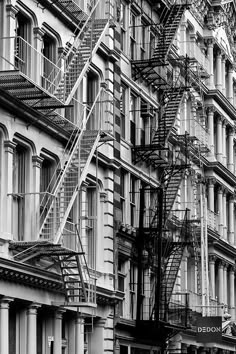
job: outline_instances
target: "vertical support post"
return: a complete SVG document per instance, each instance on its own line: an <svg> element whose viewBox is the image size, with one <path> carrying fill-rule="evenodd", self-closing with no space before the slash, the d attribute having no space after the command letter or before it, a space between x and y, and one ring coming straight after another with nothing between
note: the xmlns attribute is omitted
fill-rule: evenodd
<svg viewBox="0 0 236 354"><path fill-rule="evenodd" d="M158 237L157 244L158 266L157 273L156 292L156 296L155 305L156 303L155 310L155 317L157 321L158 326L159 325L160 317L160 312L161 292L161 275L162 255L162 234L163 214L163 195L164 195L163 191L163 187L159 187L157 190L158 194L158 212L159 210L158 217Z"/></svg>
<svg viewBox="0 0 236 354"><path fill-rule="evenodd" d="M142 264L142 257L144 246L144 234L143 230L144 226L143 224L144 220L144 209L145 195L145 191L144 187L141 187L140 192L140 202L139 223L139 227L137 236L137 240L138 260L138 276L137 283L138 281L137 288L137 310L136 315L137 321L141 320L141 313L142 295L141 297L142 291L142 273L143 269Z"/></svg>

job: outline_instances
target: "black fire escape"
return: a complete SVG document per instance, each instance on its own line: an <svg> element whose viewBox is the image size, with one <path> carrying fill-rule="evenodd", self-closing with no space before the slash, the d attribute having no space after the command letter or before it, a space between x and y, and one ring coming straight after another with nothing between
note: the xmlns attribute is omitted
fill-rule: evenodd
<svg viewBox="0 0 236 354"><path fill-rule="evenodd" d="M170 9L167 9L163 17L163 25L157 46L150 59L132 61L132 73L135 80L141 79L158 90L160 106L157 120L156 129L148 143L134 146L133 151L133 163L143 163L158 170L160 178L158 188L152 189L144 184L140 191L140 202L139 225L137 232L137 252L138 274L137 305L137 318L136 323L137 335L147 341L155 337L163 346L167 337L188 326L188 301L187 294L180 295L175 299L173 292L184 250L192 241L192 229L187 210L174 211L173 206L182 180L189 165L188 150L190 138L186 135L177 140L177 131L175 124L184 93L189 90L187 61L184 69L178 57L173 54L173 42L183 14L187 5L172 5ZM178 74L173 75L171 71L175 66Z"/></svg>

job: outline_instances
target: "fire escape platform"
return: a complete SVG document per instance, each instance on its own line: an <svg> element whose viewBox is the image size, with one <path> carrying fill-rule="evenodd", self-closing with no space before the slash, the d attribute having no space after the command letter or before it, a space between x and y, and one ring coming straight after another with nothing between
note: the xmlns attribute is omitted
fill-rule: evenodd
<svg viewBox="0 0 236 354"><path fill-rule="evenodd" d="M48 108L49 109L56 109L68 107L54 96L49 94L46 90L39 86L18 70L11 70L7 71L0 71L0 87L14 97L20 100L25 104L36 109Z"/></svg>
<svg viewBox="0 0 236 354"><path fill-rule="evenodd" d="M158 87L162 86L167 84L166 81L155 69L156 68L162 65L163 65L160 61L155 59L151 60L144 60L132 61L132 71L134 79L135 80L137 80L141 78L147 81L148 83Z"/></svg>
<svg viewBox="0 0 236 354"><path fill-rule="evenodd" d="M47 241L33 241L29 242L25 241L10 241L9 245L9 249L16 252L15 259L16 260L20 260L24 261L24 256L28 257L32 258L35 256L47 256L51 257L56 256L65 256L76 255L81 254L73 250L64 247L60 244L55 244L51 242Z"/></svg>
<svg viewBox="0 0 236 354"><path fill-rule="evenodd" d="M75 0L56 0L58 1L52 0L38 0L41 4L47 8L53 9L57 14L59 18L63 21L70 22L68 23L71 27L71 23L72 21L75 26L78 26L78 21L82 26L85 20L87 20L88 16L78 5Z"/></svg>

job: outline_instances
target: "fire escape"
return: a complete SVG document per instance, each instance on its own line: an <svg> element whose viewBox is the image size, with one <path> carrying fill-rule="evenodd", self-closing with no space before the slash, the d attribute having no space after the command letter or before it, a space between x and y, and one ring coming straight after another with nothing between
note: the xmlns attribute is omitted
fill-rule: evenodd
<svg viewBox="0 0 236 354"><path fill-rule="evenodd" d="M14 53L5 51L0 59L1 68L0 77L0 89L3 95L22 106L35 117L35 125L39 122L48 128L53 127L56 132L62 132L68 139L64 154L56 170L53 182L45 192L40 205L41 216L39 233L35 241L11 241L10 246L14 260L42 267L45 263L45 269L60 272L63 282L62 290L65 295L64 306L96 306L96 279L92 276L87 264L86 252L80 234L85 222L80 216L76 223L71 222L71 215L78 199L81 186L86 178L89 166L99 141L103 141L105 134L99 126L97 130L88 130L88 121L100 113L105 95L105 89L101 86L93 102L87 105L80 104L74 97L76 91L110 25L109 20L99 20L94 18L94 12L100 0L96 0L90 10L90 15L85 14L73 1L58 1L57 5L69 16L76 17L78 25L72 42L67 44L57 64L50 63L50 73L36 80L31 69L31 60L34 56L35 62L48 60L21 37L0 39L3 48L14 48ZM77 124L73 123L56 109L74 109L80 116L76 118ZM80 113L78 113L78 105L80 105ZM86 210L79 210L84 214Z"/></svg>
<svg viewBox="0 0 236 354"><path fill-rule="evenodd" d="M140 201L139 226L137 232L137 252L138 274L137 307L137 334L148 339L159 334L163 341L174 331L188 327L188 313L187 294L177 301L173 300L174 296L173 291L182 259L184 250L192 241L192 229L188 209L176 212L173 207L182 179L190 165L189 154L189 145L192 141L187 135L177 138L177 131L175 124L185 92L189 90L189 69L187 61L183 68L178 57L174 52L172 45L183 14L187 5L173 5L163 14L163 26L158 43L150 59L132 61L132 73L135 80L142 79L149 85L153 86L158 92L160 105L156 125L156 129L148 143L134 146L133 151L133 163L143 163L156 169L160 172L159 188L150 188L145 185L140 190ZM170 70L177 69L175 73Z"/></svg>

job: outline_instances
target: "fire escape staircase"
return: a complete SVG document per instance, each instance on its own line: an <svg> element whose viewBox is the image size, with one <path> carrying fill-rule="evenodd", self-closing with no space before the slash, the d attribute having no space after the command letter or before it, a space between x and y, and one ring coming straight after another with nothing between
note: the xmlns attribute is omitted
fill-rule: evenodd
<svg viewBox="0 0 236 354"><path fill-rule="evenodd" d="M71 224L72 230L77 240L77 249L73 250L63 246L63 237L66 232L68 218L79 192L80 186L85 179L87 174L88 168L100 138L100 131L94 130L86 130L86 124L94 110L96 103L100 98L103 89L101 88L85 120L80 128L76 133L72 142L70 150L67 154L68 158L64 160L64 163L58 175L54 188L46 202L42 201L43 208L42 215L46 215L42 224L37 241L33 242L12 242L11 247L13 249L18 250L14 257L15 260L23 262L31 261L37 257L48 257L53 260L59 265L64 285L64 289L67 301L64 305L75 306L94 306L96 298L95 288L95 279L91 278L87 265L86 260L77 225Z"/></svg>
<svg viewBox="0 0 236 354"><path fill-rule="evenodd" d="M133 149L133 159L135 163L142 161L154 167L158 167L161 165L165 166L168 162L168 148L167 143L174 126L176 118L183 96L184 91L184 87L181 86L165 91L165 97L167 101L163 107L163 111L159 120L158 128L155 132L154 136L150 145L149 144L143 145L136 145Z"/></svg>
<svg viewBox="0 0 236 354"><path fill-rule="evenodd" d="M32 51L29 43L25 42L23 38L17 37L15 41L15 63L10 63L8 58L0 57L9 67L15 66L14 70L6 70L0 71L0 89L7 93L12 97L20 101L34 111L40 121L45 121L46 125L49 121L54 126L65 130L70 133L75 129L75 125L55 111L55 110L67 107L69 105L73 104L72 99L81 81L89 66L94 55L99 47L110 24L109 20L105 19L94 19L93 14L100 0L97 0L89 16L85 16L80 14L82 26L74 39L72 44L68 43L63 54L58 63L47 77L48 87L46 88L36 83L28 74L21 71L21 64L27 65L25 54L22 58L22 50L18 48L20 44L23 48L26 46L27 51ZM59 6L66 7L69 12L75 5L73 1L69 0L67 1L57 1ZM62 61L65 65L64 70L60 69ZM4 39L3 47L7 39ZM36 55L33 50L32 55Z"/></svg>
<svg viewBox="0 0 236 354"><path fill-rule="evenodd" d="M63 246L64 239L67 235L67 227L72 209L78 195L81 184L85 181L89 166L101 136L101 132L97 130L86 130L86 124L90 117L94 113L96 104L101 97L103 88L101 88L90 109L85 109L83 120L80 127L73 126L70 130L74 139L71 143L65 159L61 163L61 168L56 179L55 185L46 201L42 203L42 215L44 216L37 240L33 242L11 242L10 247L13 251L14 259L21 262L34 262L39 258L45 258L54 262L50 267L56 267L61 272L66 300L64 305L75 306L95 306L96 298L96 279L92 277L89 271L84 250L79 233L78 225L70 223L70 232L76 236L76 246L74 250ZM18 71L0 72L0 87L2 87L16 98L23 100L25 104L40 112L45 112L46 117L52 117L53 123L61 125L66 124L60 119L58 114L53 112L56 108L63 108L70 103L79 85L91 62L93 56L97 50L109 26L109 20L102 20L92 19L93 9L90 16L86 19L82 18L83 25L73 44L66 48L64 57L65 69L63 76L60 70L58 76L53 72L51 77L56 81L52 82L49 74L50 90L46 90L38 86L25 75ZM66 6L68 11L73 11L74 1L65 1L59 0L57 6ZM95 8L100 0L97 0ZM83 16L79 12L77 16Z"/></svg>
<svg viewBox="0 0 236 354"><path fill-rule="evenodd" d="M98 49L105 34L110 25L109 21L105 19L95 19L89 18L84 25L78 36L76 38L73 45L71 45L65 50L66 56L62 59L66 62L66 67L65 72L59 83L56 88L54 94L57 99L61 101L65 104L69 104L77 89L84 75L88 69L92 59L97 50Z"/></svg>
<svg viewBox="0 0 236 354"><path fill-rule="evenodd" d="M181 223L180 231L178 237L173 241L169 242L169 250L165 252L170 253L165 260L164 264L164 268L162 273L161 284L160 303L161 301L160 314L160 319L165 321L169 319L167 317L169 305L173 291L177 276L181 263L183 255L184 250L188 243L188 238L191 232L191 227L188 221L187 214L186 210L185 216ZM168 249L168 245L166 248Z"/></svg>
<svg viewBox="0 0 236 354"><path fill-rule="evenodd" d="M132 66L133 76L136 81L141 78L147 81L148 85L152 85L157 88L161 86L166 85L165 72L160 69L165 66L168 59L168 55L172 45L184 12L186 8L186 5L172 5L167 18L166 22L162 31L159 38L158 43L155 49L151 58L142 60L132 60Z"/></svg>

